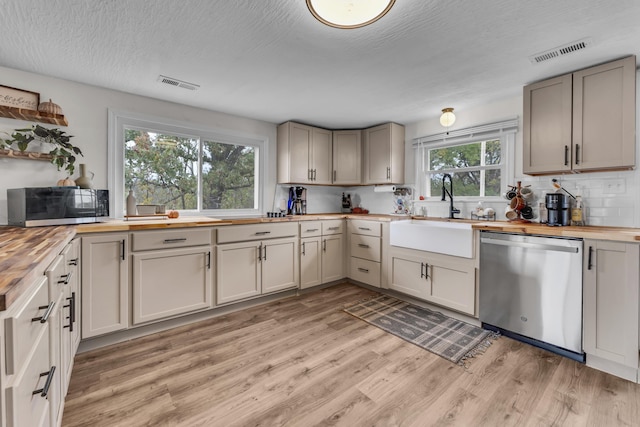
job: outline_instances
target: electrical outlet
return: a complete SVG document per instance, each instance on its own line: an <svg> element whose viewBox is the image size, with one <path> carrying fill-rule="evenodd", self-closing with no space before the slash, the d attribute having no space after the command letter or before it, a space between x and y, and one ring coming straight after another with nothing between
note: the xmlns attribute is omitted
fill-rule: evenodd
<svg viewBox="0 0 640 427"><path fill-rule="evenodd" d="M611 179L605 181L603 191L606 194L623 194L625 191L625 183L624 179Z"/></svg>

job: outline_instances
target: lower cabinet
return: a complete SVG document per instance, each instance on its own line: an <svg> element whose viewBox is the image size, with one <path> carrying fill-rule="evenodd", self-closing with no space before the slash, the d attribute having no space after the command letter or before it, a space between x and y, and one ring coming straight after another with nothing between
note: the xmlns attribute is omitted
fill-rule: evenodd
<svg viewBox="0 0 640 427"><path fill-rule="evenodd" d="M591 366L636 382L638 381L639 356L639 297L640 257L638 244L606 241L585 240L583 283L584 347L587 365Z"/></svg>
<svg viewBox="0 0 640 427"><path fill-rule="evenodd" d="M52 405L51 398L53 393L56 400L54 405L59 407L60 397L55 385L59 383L59 374L56 370L59 358L51 358L56 355L55 348L60 349L58 344L52 345L50 328L57 319L52 317L58 301L52 301L49 297L47 277L42 276L33 283L29 292L22 295L7 311L0 314L3 319L3 332L0 337L3 341L0 346L4 353L4 357L0 357L4 362L0 376L0 384L3 390L0 396L4 396L5 402L0 405L0 425L10 427L33 426L50 426L51 422ZM59 341L59 335L52 335L55 340Z"/></svg>
<svg viewBox="0 0 640 427"><path fill-rule="evenodd" d="M343 236L344 220L337 220L311 221L300 222L300 233L301 237L300 244L300 288L308 288L325 283L339 280L344 278L344 243Z"/></svg>
<svg viewBox="0 0 640 427"><path fill-rule="evenodd" d="M133 325L170 317L212 307L212 250L210 246L203 246L192 248L170 249L132 253L133 295Z"/></svg>
<svg viewBox="0 0 640 427"><path fill-rule="evenodd" d="M475 260L415 250L392 247L391 252L391 280L388 288L443 306L447 308L471 315L475 315L476 285L476 269Z"/></svg>
<svg viewBox="0 0 640 427"><path fill-rule="evenodd" d="M299 282L297 256L298 239L298 237L269 240L222 244L218 245L216 258L217 272L217 304L224 304L264 294L297 287Z"/></svg>
<svg viewBox="0 0 640 427"><path fill-rule="evenodd" d="M382 287L382 281L381 277L382 273L382 224L378 222L366 220L349 220L349 277L360 282L365 283L371 286Z"/></svg>
<svg viewBox="0 0 640 427"><path fill-rule="evenodd" d="M129 237L127 233L108 233L101 235L82 236L82 338L88 338L111 332L127 329L129 325L129 290L128 263Z"/></svg>

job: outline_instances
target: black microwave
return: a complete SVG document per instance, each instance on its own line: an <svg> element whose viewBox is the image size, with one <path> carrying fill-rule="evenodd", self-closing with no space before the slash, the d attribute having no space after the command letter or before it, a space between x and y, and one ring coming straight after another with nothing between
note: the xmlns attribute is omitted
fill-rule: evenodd
<svg viewBox="0 0 640 427"><path fill-rule="evenodd" d="M28 227L99 222L99 218L109 216L109 197L108 190L82 189L75 187L38 187L34 188L7 189L8 224L13 226Z"/></svg>

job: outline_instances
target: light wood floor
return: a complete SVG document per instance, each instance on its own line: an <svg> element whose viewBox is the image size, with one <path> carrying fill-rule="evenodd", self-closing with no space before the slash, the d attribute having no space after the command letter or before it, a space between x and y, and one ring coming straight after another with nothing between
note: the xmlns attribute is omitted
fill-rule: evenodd
<svg viewBox="0 0 640 427"><path fill-rule="evenodd" d="M78 355L76 360L64 413L63 426L330 426L422 426L443 425L466 426L593 426L640 425L640 386L536 348L502 337L465 369L406 342L341 311L343 305L369 296L374 293L347 283L297 297L289 298L209 320Z"/></svg>

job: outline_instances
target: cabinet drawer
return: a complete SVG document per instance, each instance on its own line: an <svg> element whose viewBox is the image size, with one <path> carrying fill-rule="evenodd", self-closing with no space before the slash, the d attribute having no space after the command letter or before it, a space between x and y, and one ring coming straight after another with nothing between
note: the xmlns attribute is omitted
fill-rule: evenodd
<svg viewBox="0 0 640 427"><path fill-rule="evenodd" d="M380 222L363 220L349 220L350 232L365 235L381 237L382 224Z"/></svg>
<svg viewBox="0 0 640 427"><path fill-rule="evenodd" d="M343 234L344 222L341 218L340 220L326 220L322 221L322 235Z"/></svg>
<svg viewBox="0 0 640 427"><path fill-rule="evenodd" d="M168 249L172 248L205 245L211 245L212 235L210 228L200 229L196 228L186 229L155 231L146 231L132 233L132 251L137 251L159 249Z"/></svg>
<svg viewBox="0 0 640 427"><path fill-rule="evenodd" d="M322 234L322 222L318 221L300 221L300 238L319 236Z"/></svg>
<svg viewBox="0 0 640 427"><path fill-rule="evenodd" d="M36 341L36 339L42 330L46 328L47 323L41 323L40 320L33 320L43 316L47 312L47 308L54 303L49 299L47 281L46 277L42 276L37 282L34 287L35 291L30 298L17 313L16 315L5 319L5 323L6 339L5 343L6 349L6 372L9 376L19 371Z"/></svg>
<svg viewBox="0 0 640 427"><path fill-rule="evenodd" d="M354 280L377 287L380 287L380 263L353 257L352 257L349 277Z"/></svg>
<svg viewBox="0 0 640 427"><path fill-rule="evenodd" d="M11 427L32 426L40 426L43 417L48 416L50 402L47 397L42 397L41 392L33 395L34 391L43 389L51 368L49 357L49 331L44 329L36 339L36 346L33 352L26 356L25 367L15 379L12 385L6 389L7 415L7 425ZM49 394L54 393L53 382L49 390ZM59 375L57 368L52 374Z"/></svg>
<svg viewBox="0 0 640 427"><path fill-rule="evenodd" d="M356 257L372 261L380 262L381 258L381 246L379 237L370 236L354 234L351 234L350 254L352 257Z"/></svg>
<svg viewBox="0 0 640 427"><path fill-rule="evenodd" d="M56 301L61 293L64 292L65 286L69 284L73 274L71 272L71 276L67 275L65 265L64 258L62 255L58 255L51 264L50 264L45 273L48 280L49 297L51 301Z"/></svg>
<svg viewBox="0 0 640 427"><path fill-rule="evenodd" d="M291 223L269 224L265 223L261 224L237 225L222 227L218 229L217 244L225 243L246 241L267 239L285 237L298 237L298 222Z"/></svg>

